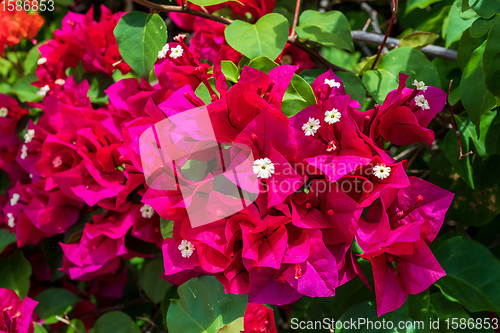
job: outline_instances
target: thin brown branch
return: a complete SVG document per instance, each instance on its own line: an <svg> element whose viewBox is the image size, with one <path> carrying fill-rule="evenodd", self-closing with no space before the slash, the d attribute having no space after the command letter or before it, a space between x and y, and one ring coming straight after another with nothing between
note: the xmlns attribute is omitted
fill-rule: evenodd
<svg viewBox="0 0 500 333"><path fill-rule="evenodd" d="M459 150L459 159L462 159L467 156L472 154L474 152L470 151L464 155L463 153L461 141L460 132L457 125L454 113L453 112L451 105L449 102L449 96L453 80L450 80L450 83L448 88L447 95L446 103L448 107L451 117L452 125L455 131L457 138Z"/></svg>
<svg viewBox="0 0 500 333"><path fill-rule="evenodd" d="M195 10L188 7L157 4L147 0L132 0L135 2L150 9L155 12L171 12L184 13L196 16L207 19L227 25L231 24L234 21L224 17L218 16L200 11ZM296 36L290 36L287 42L299 48L323 65L336 71L353 72L349 70L335 65L331 63L306 45L298 40Z"/></svg>
<svg viewBox="0 0 500 333"><path fill-rule="evenodd" d="M399 0L392 0L393 4L392 9L392 13L389 25L384 36L384 38L382 42L379 46L377 54L371 67L372 71L376 65L382 51L383 50L386 43L388 37L392 29L397 13Z"/></svg>
<svg viewBox="0 0 500 333"><path fill-rule="evenodd" d="M296 27L298 23L299 11L300 13L301 0L297 0L296 5L295 13L294 15L294 19L292 27L292 30L290 36L291 37L295 36L295 27Z"/></svg>
<svg viewBox="0 0 500 333"><path fill-rule="evenodd" d="M441 58L453 61L457 61L457 51L453 50L447 49L443 47L432 45L428 45L419 50L429 56ZM360 30L353 30L351 33L354 42L364 42L374 44L381 44L384 38L384 35L368 32ZM400 40L396 38L388 37L386 41L386 46L391 49L397 47Z"/></svg>

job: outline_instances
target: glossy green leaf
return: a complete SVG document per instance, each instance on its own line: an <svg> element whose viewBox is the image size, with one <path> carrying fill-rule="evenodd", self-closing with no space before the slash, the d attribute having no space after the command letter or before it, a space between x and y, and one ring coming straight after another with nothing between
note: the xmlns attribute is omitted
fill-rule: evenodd
<svg viewBox="0 0 500 333"><path fill-rule="evenodd" d="M139 276L139 283L141 287L144 291L147 297L155 303L159 303L163 300L165 295L167 291L172 285L160 277L164 274L164 268L162 259L154 259L145 263L140 271Z"/></svg>
<svg viewBox="0 0 500 333"><path fill-rule="evenodd" d="M435 283L447 294L460 301L460 303L472 312L485 311L500 312L500 281L497 276L500 276L500 262L491 253L488 249L479 243L469 238L459 236L448 239L437 248L434 252L437 259L447 274Z"/></svg>
<svg viewBox="0 0 500 333"><path fill-rule="evenodd" d="M359 52L351 53L344 50L333 47L323 47L321 50L323 57L330 62L338 66L349 70L353 70L356 65L361 57L361 53Z"/></svg>
<svg viewBox="0 0 500 333"><path fill-rule="evenodd" d="M446 43L446 47L449 48L454 42L459 41L462 34L465 30L469 28L474 21L478 16L472 9L467 10L466 12L462 13L461 8L461 0L455 0L455 1L449 12L448 16L443 23L443 35L445 39Z"/></svg>
<svg viewBox="0 0 500 333"><path fill-rule="evenodd" d="M227 43L236 50L240 52L247 57L251 59L261 56L266 56L274 60L282 52L287 42L289 31L287 19L282 15L274 13L270 13L259 19L254 25L243 21L237 20L233 21L224 31Z"/></svg>
<svg viewBox="0 0 500 333"><path fill-rule="evenodd" d="M486 86L491 93L496 96L500 96L500 26L500 18L496 20L496 22L490 29L484 50L483 59L483 70L484 78Z"/></svg>
<svg viewBox="0 0 500 333"><path fill-rule="evenodd" d="M388 71L384 69L377 69L368 71L364 74L362 78L362 82L368 93L374 98L377 103L382 104L385 98L390 91L396 89L398 85L398 77Z"/></svg>
<svg viewBox="0 0 500 333"><path fill-rule="evenodd" d="M51 324L59 321L55 317L56 315L62 317L71 310L74 305L80 301L79 297L67 290L62 288L50 288L46 289L36 296L36 299L39 303L36 308L36 311L39 315L41 319L45 319L45 323Z"/></svg>
<svg viewBox="0 0 500 333"><path fill-rule="evenodd" d="M34 333L47 333L47 330L42 326L35 322L34 325Z"/></svg>
<svg viewBox="0 0 500 333"><path fill-rule="evenodd" d="M120 53L127 64L135 71L143 77L148 78L150 71L158 57L158 52L165 46L167 39L167 32L165 23L161 17L157 14L148 14L141 12L131 12L124 15L119 21L114 30L115 35Z"/></svg>
<svg viewBox="0 0 500 333"><path fill-rule="evenodd" d="M354 46L351 35L349 23L345 15L338 11L321 12L312 10L306 10L299 16L299 24L296 28L296 31L299 37L314 41L326 46L333 46L350 51L354 51Z"/></svg>
<svg viewBox="0 0 500 333"><path fill-rule="evenodd" d="M498 13L500 13L500 1L496 0L469 0L469 4L471 8L472 9L479 15L482 17L487 19Z"/></svg>
<svg viewBox="0 0 500 333"><path fill-rule="evenodd" d="M112 311L106 313L97 319L94 326L95 333L141 333L141 331L136 324L128 315L123 312L117 311Z"/></svg>
<svg viewBox="0 0 500 333"><path fill-rule="evenodd" d="M478 124L481 116L483 114L494 107L496 103L494 96L487 90L484 80L482 59L486 43L484 43L474 51L469 61L463 71L461 82L461 95L462 103L470 118L474 124Z"/></svg>
<svg viewBox="0 0 500 333"><path fill-rule="evenodd" d="M240 295L226 294L222 285L214 276L202 276L191 280L182 285L178 289L179 299L173 300L168 310L167 317L167 324L169 333L214 333L225 325L229 324L238 318L243 316L248 302L246 295Z"/></svg>
<svg viewBox="0 0 500 333"><path fill-rule="evenodd" d="M30 284L30 277L32 273L32 269L29 261L24 256L23 252L19 250L15 250L11 256L0 259L0 288L12 289L22 298L26 297L28 293Z"/></svg>
<svg viewBox="0 0 500 333"><path fill-rule="evenodd" d="M481 37L486 34L494 23L498 21L498 16L489 19L485 19L481 17L477 18L473 23L470 28L470 33L472 37L477 38Z"/></svg>
<svg viewBox="0 0 500 333"><path fill-rule="evenodd" d="M226 79L226 80L230 81L237 84L240 74L238 67L231 61L222 61L221 64L221 69Z"/></svg>
<svg viewBox="0 0 500 333"><path fill-rule="evenodd" d="M160 218L160 223L161 231L163 238L172 238L174 221L166 220L162 218Z"/></svg>
<svg viewBox="0 0 500 333"><path fill-rule="evenodd" d="M481 37L477 38L472 37L470 33L470 29L467 29L463 34L461 38L458 46L457 55L457 62L462 72L469 61L471 57L473 52L486 40L486 36Z"/></svg>
<svg viewBox="0 0 500 333"><path fill-rule="evenodd" d="M0 254L2 253L5 248L11 244L16 242L16 233L11 233L6 229L0 229Z"/></svg>
<svg viewBox="0 0 500 333"><path fill-rule="evenodd" d="M366 100L366 91L364 87L361 79L356 75L352 73L346 72L336 72L336 74L342 82L345 88L346 94L351 95L351 98L357 100L362 107Z"/></svg>
<svg viewBox="0 0 500 333"><path fill-rule="evenodd" d="M417 8L422 9L424 9L429 6L435 3L442 1L443 0L408 0L406 6L406 11L404 12L408 13Z"/></svg>
<svg viewBox="0 0 500 333"><path fill-rule="evenodd" d="M420 49L428 45L432 44L439 38L438 34L432 32L416 31L418 32L411 33L402 37L399 43L399 47L408 47L418 49Z"/></svg>
<svg viewBox="0 0 500 333"><path fill-rule="evenodd" d="M244 331L244 317L240 317L231 323L226 325L225 325L218 330L217 333L239 333L243 331Z"/></svg>

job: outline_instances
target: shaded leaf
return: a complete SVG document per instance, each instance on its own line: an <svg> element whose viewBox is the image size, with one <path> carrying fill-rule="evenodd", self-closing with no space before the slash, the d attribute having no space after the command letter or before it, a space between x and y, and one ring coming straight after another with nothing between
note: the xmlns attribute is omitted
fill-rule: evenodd
<svg viewBox="0 0 500 333"><path fill-rule="evenodd" d="M39 315L41 319L45 319L45 323L51 324L59 321L55 317L56 315L63 317L65 313L68 313L76 303L80 301L79 297L67 290L62 288L50 288L46 289L37 295L36 299L39 303L36 308L36 311Z"/></svg>
<svg viewBox="0 0 500 333"><path fill-rule="evenodd" d="M10 257L0 259L0 288L12 289L22 298L26 297L29 291L30 281L29 279L32 273L32 269L30 263L24 256L23 252L16 249Z"/></svg>
<svg viewBox="0 0 500 333"><path fill-rule="evenodd" d="M118 333L141 333L141 331L136 324L128 315L123 312L117 311L112 311L106 313L97 319L94 326L95 333L111 333L109 332Z"/></svg>

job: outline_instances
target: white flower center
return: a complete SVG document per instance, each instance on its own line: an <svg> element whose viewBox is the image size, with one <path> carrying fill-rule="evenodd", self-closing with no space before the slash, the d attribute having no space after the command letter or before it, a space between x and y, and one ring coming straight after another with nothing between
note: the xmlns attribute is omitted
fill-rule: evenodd
<svg viewBox="0 0 500 333"><path fill-rule="evenodd" d="M36 92L37 96L43 97L47 95L46 94L50 91L50 87L48 85L44 85L46 86L41 87L39 91Z"/></svg>
<svg viewBox="0 0 500 333"><path fill-rule="evenodd" d="M152 217L153 216L155 212L153 208L149 205L148 204L144 204L140 209L141 214L143 218L148 218L148 219Z"/></svg>
<svg viewBox="0 0 500 333"><path fill-rule="evenodd" d="M304 124L303 123L302 129L304 132L306 136L313 136L321 126L319 120L314 118L310 117L308 121Z"/></svg>
<svg viewBox="0 0 500 333"><path fill-rule="evenodd" d="M391 168L385 165L379 164L375 166L374 165L373 170L374 174L377 178L382 179L389 177L391 169Z"/></svg>
<svg viewBox="0 0 500 333"><path fill-rule="evenodd" d="M180 44L174 48L171 49L170 57L174 59L178 58L182 56L184 51L183 50Z"/></svg>
<svg viewBox="0 0 500 333"><path fill-rule="evenodd" d="M57 79L56 81L55 79L55 84L62 86L65 84L65 80L63 79Z"/></svg>
<svg viewBox="0 0 500 333"><path fill-rule="evenodd" d="M160 58L161 59L166 57L168 50L169 52L169 47L168 42L162 49L162 50L158 52L158 58Z"/></svg>
<svg viewBox="0 0 500 333"><path fill-rule="evenodd" d="M34 137L35 135L35 130L33 129L28 129L25 135L24 134L25 143L30 143Z"/></svg>
<svg viewBox="0 0 500 333"><path fill-rule="evenodd" d="M44 57L40 57L37 62L38 65L42 65L46 63L47 61L48 60Z"/></svg>
<svg viewBox="0 0 500 333"><path fill-rule="evenodd" d="M54 168L57 168L63 164L63 162L61 156L57 156L53 159L52 163Z"/></svg>
<svg viewBox="0 0 500 333"><path fill-rule="evenodd" d="M334 79L328 79L326 77L324 83L331 87L332 88L338 88L340 87L340 83L335 81Z"/></svg>
<svg viewBox="0 0 500 333"><path fill-rule="evenodd" d="M339 121L341 117L341 113L336 109L335 108L330 111L326 111L324 121L328 123L328 124L332 124L337 122Z"/></svg>
<svg viewBox="0 0 500 333"><path fill-rule="evenodd" d="M273 175L275 171L275 167L274 165L269 158L262 158L254 161L253 166L253 171L256 175L258 178L262 178L265 179L271 177L272 173Z"/></svg>
<svg viewBox="0 0 500 333"><path fill-rule="evenodd" d="M427 89L427 87L423 81L418 81L415 79L412 85L416 87L417 90L422 91L426 91Z"/></svg>
<svg viewBox="0 0 500 333"><path fill-rule="evenodd" d="M8 109L5 107L1 107L0 110L0 117L2 117L2 118L7 116L8 114Z"/></svg>
<svg viewBox="0 0 500 333"><path fill-rule="evenodd" d="M334 141L333 140L329 142L328 145L327 152L331 152L336 150L337 148L337 146L336 146Z"/></svg>
<svg viewBox="0 0 500 333"><path fill-rule="evenodd" d="M20 157L23 161L28 155L28 149L26 145L23 145L21 149L21 153Z"/></svg>
<svg viewBox="0 0 500 333"><path fill-rule="evenodd" d="M414 100L416 105L420 107L424 110L430 109L429 103L428 102L423 95L417 95Z"/></svg>
<svg viewBox="0 0 500 333"><path fill-rule="evenodd" d="M17 193L13 193L12 198L11 197L10 202L11 206L15 206L19 200L20 199L20 195Z"/></svg>
<svg viewBox="0 0 500 333"><path fill-rule="evenodd" d="M181 252L183 258L189 258L193 253L195 249L194 245L190 242L186 240L182 240L180 246L179 244L178 248Z"/></svg>
<svg viewBox="0 0 500 333"><path fill-rule="evenodd" d="M11 228L15 227L15 219L12 213L7 213L8 222L8 226Z"/></svg>

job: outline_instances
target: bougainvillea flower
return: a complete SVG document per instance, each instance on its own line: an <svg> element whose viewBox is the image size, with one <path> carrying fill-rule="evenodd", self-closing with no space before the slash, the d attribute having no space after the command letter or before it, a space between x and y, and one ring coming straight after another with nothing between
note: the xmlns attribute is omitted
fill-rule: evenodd
<svg viewBox="0 0 500 333"><path fill-rule="evenodd" d="M245 311L244 320L244 333L261 333L259 332L277 333L273 310L262 304L252 303L248 303Z"/></svg>
<svg viewBox="0 0 500 333"><path fill-rule="evenodd" d="M38 303L38 302L28 297L26 297L21 301L15 291L8 289L0 288L0 307L3 313L0 316L0 332L19 333L34 333L34 326L32 318L34 310Z"/></svg>

